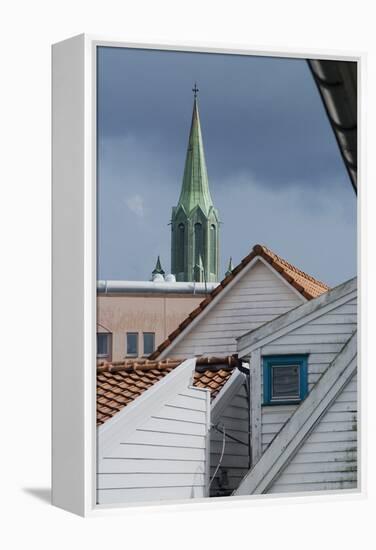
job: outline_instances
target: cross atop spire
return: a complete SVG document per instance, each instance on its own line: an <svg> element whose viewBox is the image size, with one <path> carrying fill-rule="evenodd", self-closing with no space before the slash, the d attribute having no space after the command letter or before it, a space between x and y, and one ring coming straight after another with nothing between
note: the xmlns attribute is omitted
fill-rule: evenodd
<svg viewBox="0 0 376 550"><path fill-rule="evenodd" d="M192 89L193 94L194 92L194 96L195 100L197 97L197 93L198 95L199 90L197 86L197 85L196 81L193 88Z"/></svg>

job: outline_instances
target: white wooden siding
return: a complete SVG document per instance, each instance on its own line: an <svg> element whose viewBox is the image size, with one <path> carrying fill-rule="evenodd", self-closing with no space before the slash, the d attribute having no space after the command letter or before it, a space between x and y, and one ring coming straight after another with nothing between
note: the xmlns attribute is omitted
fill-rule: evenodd
<svg viewBox="0 0 376 550"><path fill-rule="evenodd" d="M286 491L298 490L296 486L305 484L300 490L310 490L316 482L318 489L336 488L335 484L341 482L340 487L349 488L350 483L356 481L354 458L357 438L356 431L356 373L357 335L356 330L305 399L273 439L261 457L250 470L240 484L235 494L262 494L270 491L279 492L284 485L289 485ZM352 463L343 471L343 466L338 466L338 471L333 464L328 472L324 463L337 461L341 464L347 460ZM287 480L282 477L297 456L300 457L292 467L296 469L289 473ZM309 456L307 461L302 460L301 449ZM313 460L314 456L318 457L321 452L325 458ZM277 479L279 486L275 486ZM349 456L346 460L346 452Z"/></svg>
<svg viewBox="0 0 376 550"><path fill-rule="evenodd" d="M176 345L172 347L168 354L175 357L185 357L201 355L223 355L237 353L236 338L249 331L305 302L304 298L299 295L270 268L260 260L255 263L250 269L214 306Z"/></svg>
<svg viewBox="0 0 376 550"><path fill-rule="evenodd" d="M228 404L221 413L217 416L212 415L212 423L215 424L219 423L221 430L225 425L226 440L225 445L225 449L221 465L210 487L210 496L221 496L231 494L237 487L249 468L249 405L245 383L242 383L235 395L231 397ZM214 474L220 459L223 442L223 434L212 428L210 438L211 451L210 456L210 478ZM228 483L223 486L220 485L224 475L227 477ZM238 443L227 436L232 436L243 443Z"/></svg>
<svg viewBox="0 0 376 550"><path fill-rule="evenodd" d="M319 316L307 323L280 337L261 348L261 356L272 355L308 354L308 387L310 391L356 329L357 312L356 291L348 295L348 301L324 314ZM263 453L296 409L298 405L282 405L280 406L262 406L262 423L261 432ZM263 373L261 369L261 393L263 396Z"/></svg>
<svg viewBox="0 0 376 550"><path fill-rule="evenodd" d="M97 497L98 504L137 502L146 502L156 500L193 498L206 496L209 476L208 454L210 418L210 400L208 391L192 387L186 383L170 383L169 377L176 378L176 372L181 366L158 382L160 394L162 389L165 393L164 399L160 400L155 387L151 388L133 403L135 410L138 401L143 398L143 404L139 407L140 412L129 409L135 416L127 418L127 407L116 416L124 415L115 425L116 431L115 436L101 437L100 429L98 440ZM154 394L148 401L147 395L152 389ZM193 367L195 361L189 360Z"/></svg>
<svg viewBox="0 0 376 550"><path fill-rule="evenodd" d="M357 384L355 375L322 418L295 456L267 492L274 493L323 490L336 490L346 488L356 488L357 484Z"/></svg>

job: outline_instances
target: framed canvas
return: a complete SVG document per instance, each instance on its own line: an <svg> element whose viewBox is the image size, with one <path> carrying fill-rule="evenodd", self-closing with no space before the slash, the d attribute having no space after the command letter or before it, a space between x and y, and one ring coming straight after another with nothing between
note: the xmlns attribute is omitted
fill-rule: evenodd
<svg viewBox="0 0 376 550"><path fill-rule="evenodd" d="M365 490L360 418L363 375L358 365L358 221L362 168L358 146L360 132L363 55L313 52L243 50L220 46L134 44L82 35L55 44L52 51L53 307L53 401L52 492L54 505L86 517L126 506L206 503L272 497L348 498Z"/></svg>

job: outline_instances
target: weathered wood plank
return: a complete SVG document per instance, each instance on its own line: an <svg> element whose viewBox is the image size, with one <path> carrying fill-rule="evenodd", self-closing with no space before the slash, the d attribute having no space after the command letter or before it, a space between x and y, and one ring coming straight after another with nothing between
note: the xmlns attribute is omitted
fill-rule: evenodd
<svg viewBox="0 0 376 550"><path fill-rule="evenodd" d="M310 452L300 451L292 460L290 464L291 466L297 464L314 464L316 463L327 464L332 462L336 464L343 462L355 462L357 459L357 453L356 449L352 451L340 450L332 450L328 452L323 451L317 452Z"/></svg>
<svg viewBox="0 0 376 550"><path fill-rule="evenodd" d="M197 487L188 486L186 487L158 487L143 489L129 489L97 490L97 500L98 504L134 503L168 500L168 499L179 500L183 500L191 498L203 498L205 495L205 486Z"/></svg>
<svg viewBox="0 0 376 550"><path fill-rule="evenodd" d="M339 472L341 473L346 472L356 472L357 468L357 460L347 461L335 461L331 460L333 461L324 462L306 463L308 462L298 463L291 463L289 466L289 475L302 474L307 474L307 478L309 479L309 475L314 473Z"/></svg>
<svg viewBox="0 0 376 550"><path fill-rule="evenodd" d="M358 486L356 481L344 481L342 482L337 482L315 483L306 483L303 487L299 484L281 485L277 485L272 487L268 492L276 494L281 493L288 492L290 493L299 492L303 490L308 492L321 491L332 491L348 489L354 489Z"/></svg>
<svg viewBox="0 0 376 550"><path fill-rule="evenodd" d="M170 425L170 422L181 421L185 423L189 423L190 422L195 423L206 424L206 411L195 410L189 409L185 407L178 407L174 405L166 404L158 413L158 418L161 418L169 420L168 425ZM153 415L153 418L156 418L156 415Z"/></svg>
<svg viewBox="0 0 376 550"><path fill-rule="evenodd" d="M205 399L200 399L198 400L189 396L185 395L178 395L167 405L170 407L180 407L184 409L192 410L196 410L202 412L206 412L206 403Z"/></svg>
<svg viewBox="0 0 376 550"><path fill-rule="evenodd" d="M303 485L313 483L342 482L347 482L356 480L357 474L356 470L351 469L351 470L342 471L310 472L305 472L300 474L296 473L288 474L284 472L283 480L277 480L274 486L289 485L292 483L295 485Z"/></svg>
<svg viewBox="0 0 376 550"><path fill-rule="evenodd" d="M335 355L339 353L343 346L343 343L320 344L319 342L315 343L308 342L304 344L293 344L293 353L300 354L327 353L331 353ZM286 344L282 342L278 344L270 344L263 348L263 355L275 355L292 354L292 348L291 344Z"/></svg>
<svg viewBox="0 0 376 550"><path fill-rule="evenodd" d="M347 335L347 339L349 338L356 328L356 323L340 324L339 323L335 324L334 322L330 323L328 322L320 324L314 323L310 323L306 325L301 326L297 329L288 334L297 336L306 335L310 336L313 335L321 335L325 336L329 334L338 334Z"/></svg>
<svg viewBox="0 0 376 550"><path fill-rule="evenodd" d="M346 435L343 434L343 431L337 432L332 431L328 433L327 432L323 432L321 428L319 432L315 432L310 435L310 443L318 443L320 444L326 442L341 442L339 441L353 442L357 440L357 435L356 431L346 431ZM267 433L263 435L263 443L266 444L270 443L276 435Z"/></svg>
<svg viewBox="0 0 376 550"><path fill-rule="evenodd" d="M172 460L192 460L205 461L205 448L201 443L201 446L196 443L196 447L188 447L188 445L174 446L164 446L145 442L144 444L125 444L119 445L116 449L104 456L104 458L127 458L141 460L139 459Z"/></svg>
<svg viewBox="0 0 376 550"><path fill-rule="evenodd" d="M317 345L322 349L323 344L344 344L348 340L351 335L353 331L349 333L344 333L312 334L311 333L307 339L308 334L298 335L294 332L290 334L281 337L273 341L273 346L283 345L294 346L294 349L296 344L300 344L304 345L309 344L309 346ZM272 345L270 344L263 349L266 350Z"/></svg>
<svg viewBox="0 0 376 550"><path fill-rule="evenodd" d="M101 474L102 473L154 473L187 473L191 472L202 471L204 467L204 462L199 460L169 459L133 459L126 458L110 458L100 460L97 467L97 473Z"/></svg>
<svg viewBox="0 0 376 550"><path fill-rule="evenodd" d="M104 473L97 475L97 486L98 490L105 489L113 489L117 490L122 489L149 488L153 488L153 486L162 487L189 486L202 486L205 482L205 477L201 468L200 471L187 473L170 473L159 472L157 477L155 473L120 473L116 474L110 473L106 474Z"/></svg>

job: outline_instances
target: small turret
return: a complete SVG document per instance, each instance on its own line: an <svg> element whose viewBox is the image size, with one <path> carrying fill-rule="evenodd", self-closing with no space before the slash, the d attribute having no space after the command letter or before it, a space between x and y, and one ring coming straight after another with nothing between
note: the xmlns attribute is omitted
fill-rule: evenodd
<svg viewBox="0 0 376 550"><path fill-rule="evenodd" d="M158 256L155 268L154 269L152 272L152 281L157 280L159 281L164 280L165 271L163 269L161 265L160 258L159 254Z"/></svg>
<svg viewBox="0 0 376 550"><path fill-rule="evenodd" d="M232 257L230 257L229 263L226 271L225 274L226 277L231 274L234 268L232 260Z"/></svg>

